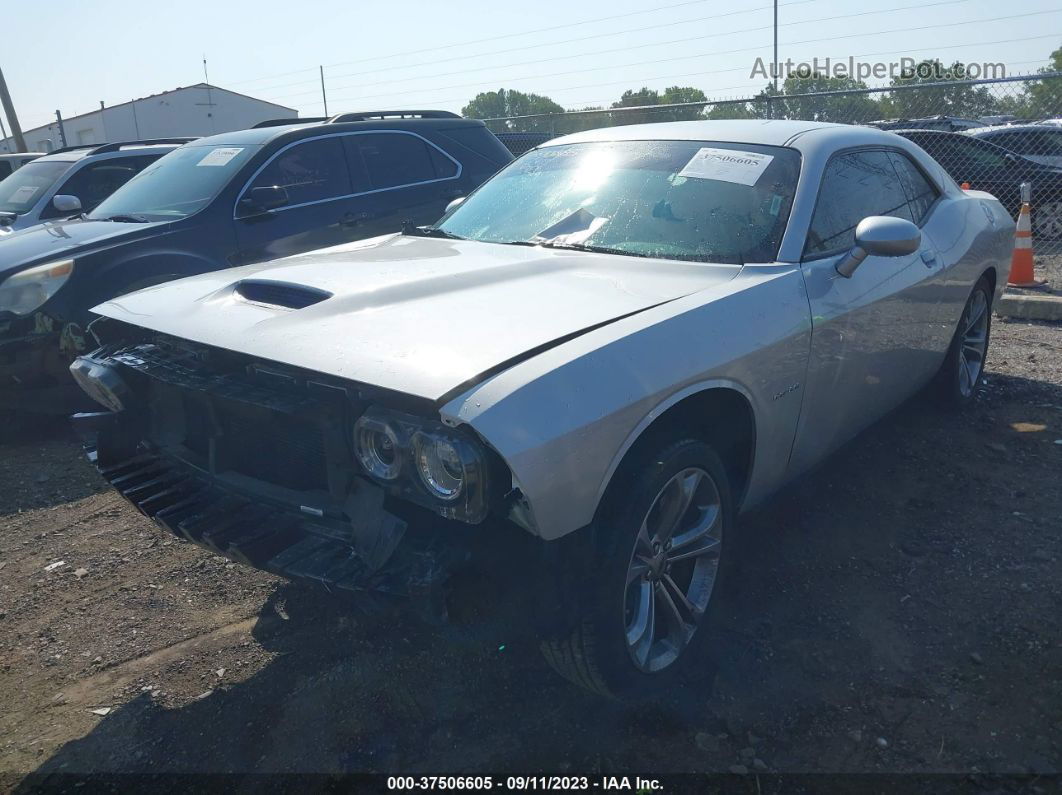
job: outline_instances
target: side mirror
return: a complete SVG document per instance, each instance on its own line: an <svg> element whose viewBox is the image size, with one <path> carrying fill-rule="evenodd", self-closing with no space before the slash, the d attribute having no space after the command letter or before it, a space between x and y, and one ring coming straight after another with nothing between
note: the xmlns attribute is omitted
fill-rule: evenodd
<svg viewBox="0 0 1062 795"><path fill-rule="evenodd" d="M921 231L915 224L905 219L887 216L872 216L863 219L858 225L855 232L855 246L836 263L835 267L839 275L849 278L868 256L898 257L908 255L917 251L921 243Z"/></svg>
<svg viewBox="0 0 1062 795"><path fill-rule="evenodd" d="M467 197L461 196L454 199L447 205L445 209L445 213L448 213L455 209L459 206L465 201Z"/></svg>
<svg viewBox="0 0 1062 795"><path fill-rule="evenodd" d="M253 188L241 199L240 203L245 215L250 215L264 213L288 204L289 198L286 189L281 186L262 186Z"/></svg>
<svg viewBox="0 0 1062 795"><path fill-rule="evenodd" d="M53 197L52 202L54 209L63 214L70 214L82 211L82 205L78 197L71 195L58 194Z"/></svg>

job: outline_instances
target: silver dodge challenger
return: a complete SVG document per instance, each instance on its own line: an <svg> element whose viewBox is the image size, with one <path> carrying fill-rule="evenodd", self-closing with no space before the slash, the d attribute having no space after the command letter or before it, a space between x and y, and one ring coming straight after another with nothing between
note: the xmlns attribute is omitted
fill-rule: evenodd
<svg viewBox="0 0 1062 795"><path fill-rule="evenodd" d="M553 666L580 686L624 698L652 697L708 667L713 596L729 564L726 542L737 517L926 385L956 408L973 399L989 345L991 309L1005 283L1015 224L992 195L960 189L925 151L897 135L869 128L795 121L695 121L594 130L556 139L522 156L448 211L438 224L257 265L195 276L121 297L98 306L92 330L99 347L70 368L84 390L108 410L76 416L100 472L139 510L176 535L238 562L355 595L355 603L404 599L434 618L454 619L476 571L493 574L491 603L512 600Z"/></svg>

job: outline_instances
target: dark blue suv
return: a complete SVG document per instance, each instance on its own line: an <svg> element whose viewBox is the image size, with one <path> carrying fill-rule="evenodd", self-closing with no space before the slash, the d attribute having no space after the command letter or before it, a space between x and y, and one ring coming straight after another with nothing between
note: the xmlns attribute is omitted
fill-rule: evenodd
<svg viewBox="0 0 1062 795"><path fill-rule="evenodd" d="M482 123L439 110L343 114L319 123L259 127L196 140L172 151L136 176L84 217L15 232L0 239L0 408L65 413L75 392L67 368L74 356L91 346L85 331L92 307L107 299L184 276L256 262L397 231L405 224L421 225L435 222L454 199L468 194L513 157Z"/></svg>

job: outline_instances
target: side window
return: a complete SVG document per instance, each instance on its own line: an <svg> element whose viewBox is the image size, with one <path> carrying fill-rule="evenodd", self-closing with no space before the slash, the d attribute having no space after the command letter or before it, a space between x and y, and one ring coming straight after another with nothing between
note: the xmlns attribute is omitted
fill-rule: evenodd
<svg viewBox="0 0 1062 795"><path fill-rule="evenodd" d="M356 145L362 157L372 189L379 189L428 181L439 178L428 145L420 138L412 135L397 133L376 133L372 134L350 136L350 140Z"/></svg>
<svg viewBox="0 0 1062 795"><path fill-rule="evenodd" d="M908 200L912 219L917 223L921 223L938 197L940 193L910 158L905 154L898 152L890 152L889 154Z"/></svg>
<svg viewBox="0 0 1062 795"><path fill-rule="evenodd" d="M954 149L952 160L954 167L962 173L951 173L958 181L973 181L983 176L986 170L1007 168L1007 163L1003 156L1005 152L988 143L975 139L969 139L964 136L953 141Z"/></svg>
<svg viewBox="0 0 1062 795"><path fill-rule="evenodd" d="M448 178L456 176L458 171L458 165L434 146L427 146L435 171L436 178Z"/></svg>
<svg viewBox="0 0 1062 795"><path fill-rule="evenodd" d="M11 174L13 170L11 165L8 161L4 160L0 162L0 180Z"/></svg>
<svg viewBox="0 0 1062 795"><path fill-rule="evenodd" d="M1022 146L1023 142L1020 136L1014 133L1002 133L1000 134L991 136L990 139L986 138L991 143L995 144L1019 153L1026 153L1027 147Z"/></svg>
<svg viewBox="0 0 1062 795"><path fill-rule="evenodd" d="M90 211L147 166L159 158L163 153L149 155L108 159L88 164L79 170L56 189L56 194L60 194L76 196L80 201L84 212ZM50 203L41 213L41 218L51 218L66 215L56 210Z"/></svg>
<svg viewBox="0 0 1062 795"><path fill-rule="evenodd" d="M832 158L825 169L805 249L806 256L812 257L849 248L854 244L854 231L859 222L870 216L893 216L913 221L907 199L888 154L883 151L860 151L838 155Z"/></svg>
<svg viewBox="0 0 1062 795"><path fill-rule="evenodd" d="M258 187L282 187L286 190L290 206L338 197L351 193L351 182L341 141L337 137L313 139L295 145L276 156L255 178L247 190Z"/></svg>

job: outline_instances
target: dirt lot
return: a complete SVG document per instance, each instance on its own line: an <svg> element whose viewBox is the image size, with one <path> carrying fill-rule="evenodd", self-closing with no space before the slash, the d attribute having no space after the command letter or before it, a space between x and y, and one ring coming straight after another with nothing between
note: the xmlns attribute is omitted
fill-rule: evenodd
<svg viewBox="0 0 1062 795"><path fill-rule="evenodd" d="M164 771L611 772L726 771L739 764L753 771L914 771L1058 773L1062 767L1062 327L996 322L988 378L975 407L962 417L944 413L916 398L743 522L731 553L740 556L740 571L723 594L726 619L718 634L725 651L715 691L686 714L628 709L598 700L558 680L519 633L456 645L412 620L368 618L337 608L328 597L246 569L169 538L105 489L64 429L28 432L0 455L0 768L10 786L32 771Z"/></svg>

